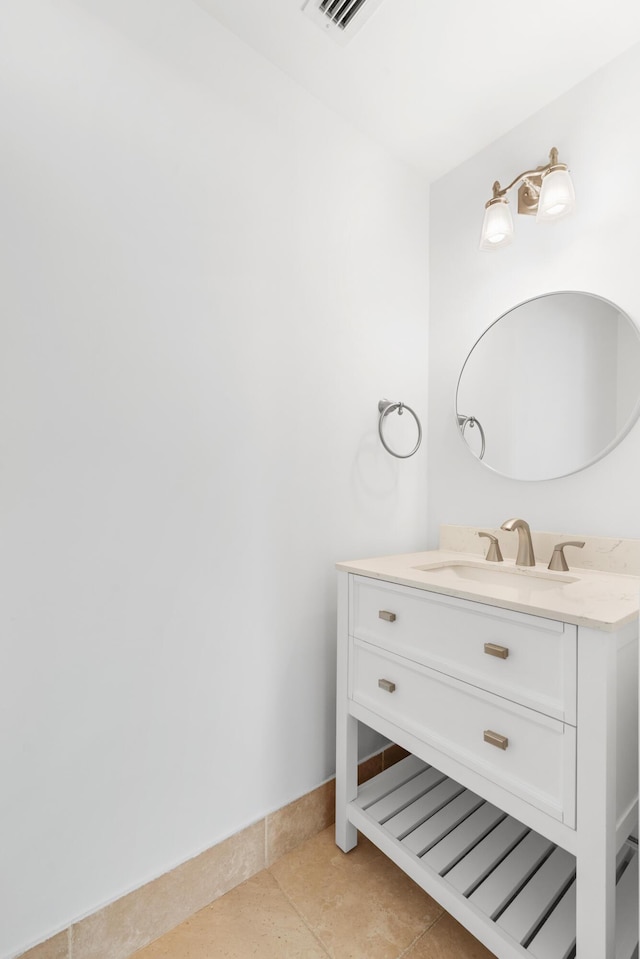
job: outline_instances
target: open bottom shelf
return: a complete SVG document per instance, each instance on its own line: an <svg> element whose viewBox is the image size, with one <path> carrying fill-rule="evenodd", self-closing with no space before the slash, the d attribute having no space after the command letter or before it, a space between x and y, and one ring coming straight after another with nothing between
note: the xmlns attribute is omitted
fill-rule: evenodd
<svg viewBox="0 0 640 959"><path fill-rule="evenodd" d="M576 952L576 857L414 756L410 756L363 785L347 809L350 821L502 959L574 959ZM638 953L638 859L636 851L625 844L618 855L616 899L616 959L634 959Z"/></svg>

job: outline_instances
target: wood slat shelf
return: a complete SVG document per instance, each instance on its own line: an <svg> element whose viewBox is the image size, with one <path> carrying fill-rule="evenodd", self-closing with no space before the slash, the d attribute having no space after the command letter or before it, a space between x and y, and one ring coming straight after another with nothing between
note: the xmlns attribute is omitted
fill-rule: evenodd
<svg viewBox="0 0 640 959"><path fill-rule="evenodd" d="M464 918L469 929L490 948L502 955L532 959L574 959L576 952L576 857L414 756L410 756L360 787L357 798L348 805L348 819L449 911ZM638 858L636 850L625 844L618 855L616 898L616 959L634 959L638 954Z"/></svg>

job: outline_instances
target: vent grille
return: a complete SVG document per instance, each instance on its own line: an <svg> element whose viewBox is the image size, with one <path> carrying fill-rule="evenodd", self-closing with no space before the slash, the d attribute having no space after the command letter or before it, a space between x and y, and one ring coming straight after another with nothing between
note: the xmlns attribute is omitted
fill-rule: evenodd
<svg viewBox="0 0 640 959"><path fill-rule="evenodd" d="M358 12L364 5L367 0L323 0L320 3L320 10L336 24L339 28L344 30Z"/></svg>
<svg viewBox="0 0 640 959"><path fill-rule="evenodd" d="M374 11L379 7L383 0L306 0L304 7L304 13L342 44L346 43L364 24Z"/></svg>

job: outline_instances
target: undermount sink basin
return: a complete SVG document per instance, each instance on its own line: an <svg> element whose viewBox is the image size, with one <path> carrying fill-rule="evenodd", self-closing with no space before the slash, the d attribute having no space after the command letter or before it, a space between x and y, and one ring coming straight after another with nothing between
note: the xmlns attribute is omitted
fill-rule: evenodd
<svg viewBox="0 0 640 959"><path fill-rule="evenodd" d="M577 582L578 578L555 573L549 573L536 569L515 569L511 567L504 568L500 565L485 565L456 561L417 567L416 568L428 573L430 577L451 583L457 580L463 582L514 588L520 591L542 591L554 589Z"/></svg>

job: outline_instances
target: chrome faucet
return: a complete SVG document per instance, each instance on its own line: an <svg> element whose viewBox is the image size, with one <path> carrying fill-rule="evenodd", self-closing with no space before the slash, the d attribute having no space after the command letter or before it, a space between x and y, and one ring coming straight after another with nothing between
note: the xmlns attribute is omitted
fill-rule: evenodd
<svg viewBox="0 0 640 959"><path fill-rule="evenodd" d="M568 546L581 548L585 546L585 541L567 541L557 544L554 548L552 556L548 566L548 570L565 571L570 570L563 552L564 548Z"/></svg>
<svg viewBox="0 0 640 959"><path fill-rule="evenodd" d="M487 552L485 558L488 562L503 562L503 558L497 537L487 532L479 531L477 535L480 537L484 537L490 539L490 544Z"/></svg>
<svg viewBox="0 0 640 959"><path fill-rule="evenodd" d="M519 539L516 565L521 566L535 566L535 558L530 529L528 523L522 519L518 518L513 518L502 523L501 529L508 531L517 530Z"/></svg>

